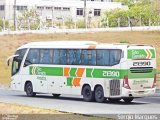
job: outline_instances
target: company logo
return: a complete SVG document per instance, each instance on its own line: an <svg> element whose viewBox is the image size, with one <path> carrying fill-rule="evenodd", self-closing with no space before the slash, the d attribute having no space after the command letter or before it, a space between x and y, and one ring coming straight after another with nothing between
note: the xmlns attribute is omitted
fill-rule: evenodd
<svg viewBox="0 0 160 120"><path fill-rule="evenodd" d="M32 74L35 75L46 75L46 71L45 73L42 68L38 67L33 67L32 70Z"/></svg>
<svg viewBox="0 0 160 120"><path fill-rule="evenodd" d="M145 84L150 82L147 80L134 80L133 83L133 85L141 84Z"/></svg>
<svg viewBox="0 0 160 120"><path fill-rule="evenodd" d="M133 59L151 59L153 57L154 58L155 57L154 50L153 49L149 50L151 49L130 49L132 50L128 50L128 58Z"/></svg>
<svg viewBox="0 0 160 120"><path fill-rule="evenodd" d="M132 58L145 58L147 57L143 54L140 54L140 52L136 50L132 50Z"/></svg>

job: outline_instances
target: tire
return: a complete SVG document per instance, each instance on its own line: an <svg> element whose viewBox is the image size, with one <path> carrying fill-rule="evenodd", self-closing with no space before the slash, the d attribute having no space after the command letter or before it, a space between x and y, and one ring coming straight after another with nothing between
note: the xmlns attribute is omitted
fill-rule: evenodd
<svg viewBox="0 0 160 120"><path fill-rule="evenodd" d="M26 95L29 97L33 97L37 95L35 94L37 93L33 92L33 87L31 82L28 82L25 86Z"/></svg>
<svg viewBox="0 0 160 120"><path fill-rule="evenodd" d="M89 102L94 101L94 92L91 91L91 87L87 85L83 88L82 93L83 97L84 101L85 101Z"/></svg>
<svg viewBox="0 0 160 120"><path fill-rule="evenodd" d="M101 86L97 86L95 90L95 98L96 102L97 102L101 103L105 101L103 88Z"/></svg>
<svg viewBox="0 0 160 120"><path fill-rule="evenodd" d="M62 94L53 94L52 93L53 97L57 98Z"/></svg>
<svg viewBox="0 0 160 120"><path fill-rule="evenodd" d="M131 103L134 98L123 98L124 102L129 103Z"/></svg>
<svg viewBox="0 0 160 120"><path fill-rule="evenodd" d="M122 99L120 98L108 98L109 101L115 103L120 101Z"/></svg>

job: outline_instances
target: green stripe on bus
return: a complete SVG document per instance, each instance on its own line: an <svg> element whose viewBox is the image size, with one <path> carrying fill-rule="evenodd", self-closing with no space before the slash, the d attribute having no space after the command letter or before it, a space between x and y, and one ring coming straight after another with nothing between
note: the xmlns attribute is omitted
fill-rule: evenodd
<svg viewBox="0 0 160 120"><path fill-rule="evenodd" d="M35 72L36 75L42 75L55 76L63 76L63 68L59 67L36 67ZM32 76L34 72L33 73L33 68L35 67L30 67L30 72L29 72Z"/></svg>
<svg viewBox="0 0 160 120"><path fill-rule="evenodd" d="M155 50L154 49L150 49L150 51L152 54L152 58L155 58Z"/></svg>
<svg viewBox="0 0 160 120"><path fill-rule="evenodd" d="M67 80L67 86L72 86L73 77L72 79L72 77L68 77Z"/></svg>
<svg viewBox="0 0 160 120"><path fill-rule="evenodd" d="M93 69L91 68L87 68L86 71L86 77L92 77L92 75L91 74Z"/></svg>
<svg viewBox="0 0 160 120"><path fill-rule="evenodd" d="M128 52L128 57L126 58L130 59L134 59L147 58L147 54L145 50L146 49L129 49ZM150 52L152 56L151 58L155 58L155 50L153 49L149 49Z"/></svg>
<svg viewBox="0 0 160 120"><path fill-rule="evenodd" d="M125 70L121 69L123 70L117 69L92 69L88 68L90 69L86 69L86 77L99 78L109 78L113 79L111 78L119 79L123 79L125 75L128 75L129 79L140 78L153 78L156 73L156 69L153 69L153 71L149 73L131 73L130 70Z"/></svg>
<svg viewBox="0 0 160 120"><path fill-rule="evenodd" d="M153 69L152 72L146 73L130 73L132 72L128 69L102 69L86 68L86 77L91 78L102 78L119 79L123 79L125 75L129 75L128 76L129 79L138 78L153 78L156 73L156 69ZM29 70L29 74L32 75L38 75L55 76L64 76L63 69L63 67L30 67ZM68 79L67 77L67 84L68 86L72 85L73 76L74 78L76 75L77 68L71 68L70 75Z"/></svg>
<svg viewBox="0 0 160 120"><path fill-rule="evenodd" d="M70 76L75 77L76 75L77 68L71 68L70 72Z"/></svg>
<svg viewBox="0 0 160 120"><path fill-rule="evenodd" d="M128 70L124 70L114 69L86 69L86 77L101 78L115 78L119 79L124 78L124 75L127 75Z"/></svg>

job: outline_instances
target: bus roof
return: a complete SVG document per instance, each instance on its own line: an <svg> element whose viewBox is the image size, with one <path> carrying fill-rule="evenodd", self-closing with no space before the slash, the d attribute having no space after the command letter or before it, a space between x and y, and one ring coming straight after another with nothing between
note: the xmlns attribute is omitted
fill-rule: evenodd
<svg viewBox="0 0 160 120"><path fill-rule="evenodd" d="M85 48L83 49L89 48L87 49L91 48L89 49L98 48L106 48L110 49L108 48L114 49L112 48L117 49L115 48L120 49L124 49L124 47L126 48L133 47L137 47L141 46L153 48L151 45L140 45L136 44L120 43L115 43L111 44L103 43L98 44L97 42L93 41L48 41L44 42L33 42L23 45L17 49L30 48L75 48L73 49L80 48Z"/></svg>

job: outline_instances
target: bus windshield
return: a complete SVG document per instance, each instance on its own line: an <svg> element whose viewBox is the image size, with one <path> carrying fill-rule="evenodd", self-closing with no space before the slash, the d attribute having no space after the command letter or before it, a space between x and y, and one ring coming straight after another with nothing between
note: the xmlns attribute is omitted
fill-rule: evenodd
<svg viewBox="0 0 160 120"><path fill-rule="evenodd" d="M21 50L17 50L15 54L19 56L15 57L14 58L12 64L12 76L19 72L21 64L22 61L24 56L27 49L19 49Z"/></svg>

